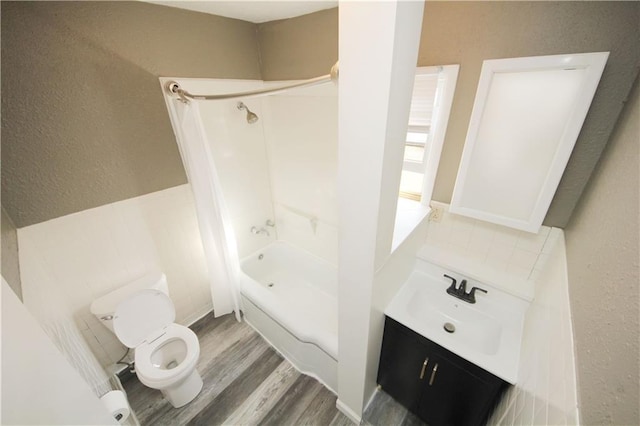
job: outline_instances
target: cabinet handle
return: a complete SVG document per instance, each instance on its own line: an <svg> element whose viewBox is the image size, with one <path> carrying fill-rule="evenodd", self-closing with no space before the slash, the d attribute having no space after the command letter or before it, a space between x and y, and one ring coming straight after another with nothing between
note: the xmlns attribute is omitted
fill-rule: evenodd
<svg viewBox="0 0 640 426"><path fill-rule="evenodd" d="M431 386L433 384L438 367L438 364L436 363L432 371L432 373L429 382L429 386Z"/></svg>
<svg viewBox="0 0 640 426"><path fill-rule="evenodd" d="M423 363L420 375L420 379L421 381L424 377L424 375L429 359L429 357L426 357Z"/></svg>

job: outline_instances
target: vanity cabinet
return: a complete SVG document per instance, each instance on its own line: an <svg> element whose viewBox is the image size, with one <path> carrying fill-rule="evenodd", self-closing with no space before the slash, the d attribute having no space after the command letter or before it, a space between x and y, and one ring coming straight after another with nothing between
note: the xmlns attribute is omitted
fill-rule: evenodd
<svg viewBox="0 0 640 426"><path fill-rule="evenodd" d="M384 391L431 426L450 425L480 425L485 423L490 412L507 383L492 374L473 364L409 329L391 318L386 317L384 334L377 381Z"/></svg>

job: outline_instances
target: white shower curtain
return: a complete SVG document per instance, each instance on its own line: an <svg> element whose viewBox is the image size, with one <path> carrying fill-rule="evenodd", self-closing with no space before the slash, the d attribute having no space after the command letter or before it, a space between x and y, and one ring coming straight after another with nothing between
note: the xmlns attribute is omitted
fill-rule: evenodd
<svg viewBox="0 0 640 426"><path fill-rule="evenodd" d="M207 265L215 317L233 312L240 321L238 288L239 278L239 262L235 237L222 191L214 160L202 122L198 104L195 100L187 104L174 100L175 109L180 127L177 138L183 161L194 196L198 221Z"/></svg>

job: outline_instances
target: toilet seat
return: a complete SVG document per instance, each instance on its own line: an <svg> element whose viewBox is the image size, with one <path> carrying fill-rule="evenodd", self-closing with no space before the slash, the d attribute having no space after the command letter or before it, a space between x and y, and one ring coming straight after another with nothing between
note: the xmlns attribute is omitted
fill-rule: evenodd
<svg viewBox="0 0 640 426"><path fill-rule="evenodd" d="M200 348L198 339L195 333L187 327L174 323L175 317L175 309L172 301L165 293L152 289L146 289L137 292L127 299L119 304L115 312L113 320L114 331L121 342L130 348L135 348L135 366L138 377L142 383L152 388L161 389L175 384L192 373L199 357ZM162 369L152 366L151 357L155 350L166 343L177 339L183 341L186 347L185 359L173 369Z"/></svg>
<svg viewBox="0 0 640 426"><path fill-rule="evenodd" d="M118 305L114 313L113 322L114 332L121 342L130 348L134 348L146 341L151 342L160 336L164 328L175 321L175 309L172 301L165 293L152 289L145 289L135 293Z"/></svg>
<svg viewBox="0 0 640 426"><path fill-rule="evenodd" d="M174 323L164 327L164 334L150 343L144 342L135 348L135 366L137 374L141 382L150 387L159 389L179 381L189 375L192 371L199 358L200 347L198 339L195 333L189 328ZM152 366L151 357L156 349L174 339L182 340L186 346L186 352L185 359L173 369L163 369Z"/></svg>

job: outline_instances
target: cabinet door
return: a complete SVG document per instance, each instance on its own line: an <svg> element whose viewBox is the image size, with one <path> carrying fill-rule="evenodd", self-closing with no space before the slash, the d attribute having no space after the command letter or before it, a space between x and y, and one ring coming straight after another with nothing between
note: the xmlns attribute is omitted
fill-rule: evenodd
<svg viewBox="0 0 640 426"><path fill-rule="evenodd" d="M440 355L432 355L426 372L423 386L416 413L423 420L430 425L434 426L449 425L462 425L466 426L482 424L497 390L495 383L490 383L475 375L460 365Z"/></svg>
<svg viewBox="0 0 640 426"><path fill-rule="evenodd" d="M424 375L426 375L429 347L421 343L414 334L410 332L390 318L386 318L385 327L378 376L378 384L382 386L382 389L407 408L415 412L424 380L420 378L424 367Z"/></svg>

